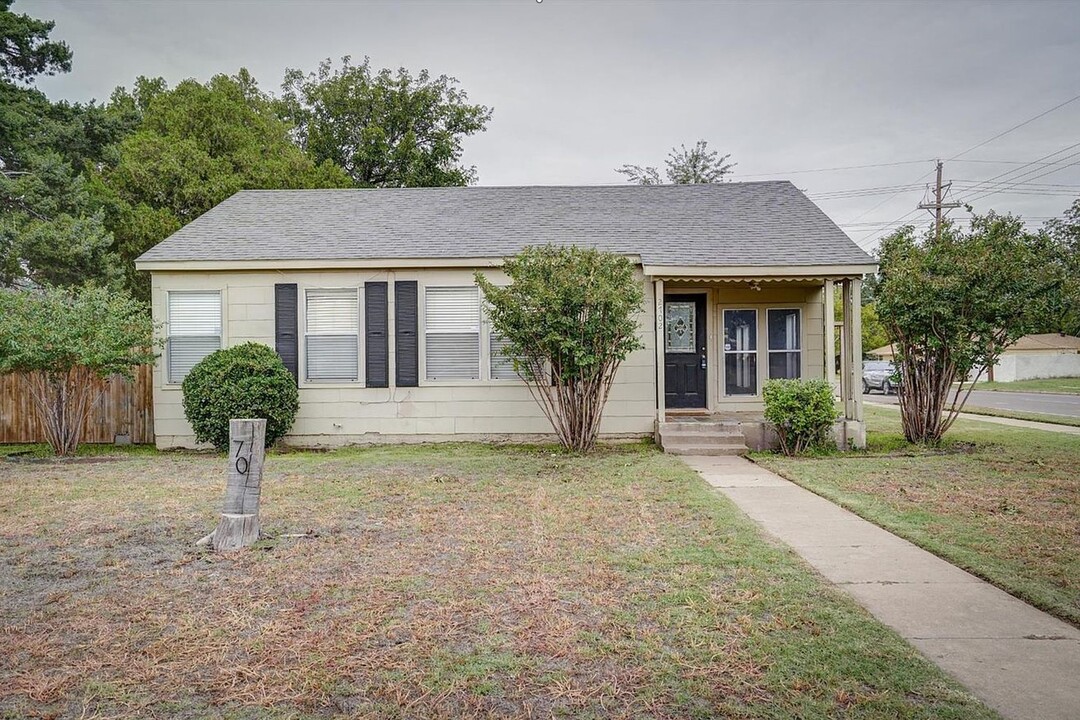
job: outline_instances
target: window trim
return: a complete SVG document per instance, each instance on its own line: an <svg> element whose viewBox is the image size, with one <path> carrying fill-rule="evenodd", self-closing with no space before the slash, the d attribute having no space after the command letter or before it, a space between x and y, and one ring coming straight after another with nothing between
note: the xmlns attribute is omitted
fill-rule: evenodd
<svg viewBox="0 0 1080 720"><path fill-rule="evenodd" d="M170 373L170 354L171 348L170 341L172 337L170 318L171 297L175 294L218 294L219 310L219 331L216 336L219 340L219 349L227 347L226 289L221 288L213 289L170 289L164 290L165 296L164 321L162 329L165 343L164 350L162 354L162 378L161 387L167 389L178 389L182 387L183 379L173 382ZM186 335L177 337L214 337L208 333L203 335Z"/></svg>
<svg viewBox="0 0 1080 720"><path fill-rule="evenodd" d="M765 307L765 342L766 361L764 369L765 380L774 379L770 377L770 361L772 353L797 353L799 357L799 373L796 379L801 379L804 375L804 340L803 335L804 321L802 308L793 306ZM794 311L798 320L797 336L798 348L794 350L790 349L781 349L775 350L770 347L768 314L774 311Z"/></svg>
<svg viewBox="0 0 1080 720"><path fill-rule="evenodd" d="M364 302L365 298L363 285L316 285L300 285L298 289L299 317L298 333L300 342L299 363L299 388L315 388L326 389L366 387L365 371L366 349L364 342L365 333ZM322 291L324 290L350 290L356 292L357 304L357 378L353 380L332 379L322 380L308 378L307 356L308 352L308 291Z"/></svg>
<svg viewBox="0 0 1080 720"><path fill-rule="evenodd" d="M421 385L443 386L462 385L475 385L479 383L490 382L487 359L490 353L489 343L485 340L485 330L486 326L483 309L483 299L480 287L475 283L471 285L465 284L443 284L421 285L418 301L418 310L419 330L422 334L420 380ZM433 379L429 377L428 360L428 316L427 311L429 290L445 290L473 289L477 297L477 378L453 378Z"/></svg>

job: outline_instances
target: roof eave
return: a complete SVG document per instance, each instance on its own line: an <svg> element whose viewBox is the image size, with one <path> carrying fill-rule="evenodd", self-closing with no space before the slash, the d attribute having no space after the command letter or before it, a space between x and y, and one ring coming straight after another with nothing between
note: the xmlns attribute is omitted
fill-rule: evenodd
<svg viewBox="0 0 1080 720"><path fill-rule="evenodd" d="M289 270L322 270L427 268L469 268L498 267L503 264L504 257L487 257L421 258L374 258L352 259L333 258L321 259L266 259L244 260L135 260L136 270L181 272ZM641 265L640 256L628 253L629 258L637 264Z"/></svg>
<svg viewBox="0 0 1080 720"><path fill-rule="evenodd" d="M644 265L644 274L656 278L685 278L750 279L758 280L766 278L787 279L803 279L855 277L875 273L879 266L873 262L857 264L787 265L731 265L697 266Z"/></svg>

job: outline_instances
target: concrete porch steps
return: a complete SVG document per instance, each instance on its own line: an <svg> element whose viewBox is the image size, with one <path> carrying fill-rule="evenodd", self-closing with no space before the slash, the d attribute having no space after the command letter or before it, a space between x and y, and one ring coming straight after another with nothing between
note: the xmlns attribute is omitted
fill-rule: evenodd
<svg viewBox="0 0 1080 720"><path fill-rule="evenodd" d="M661 423L659 431L661 445L666 453L677 455L730 456L745 454L748 450L739 422L693 418L671 420Z"/></svg>

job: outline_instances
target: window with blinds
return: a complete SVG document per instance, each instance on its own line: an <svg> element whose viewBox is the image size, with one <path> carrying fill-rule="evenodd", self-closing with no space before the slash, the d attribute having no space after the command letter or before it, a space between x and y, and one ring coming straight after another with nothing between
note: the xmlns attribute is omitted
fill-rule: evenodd
<svg viewBox="0 0 1080 720"><path fill-rule="evenodd" d="M426 376L427 380L480 379L480 309L479 288L473 287L430 287L425 289L425 342Z"/></svg>
<svg viewBox="0 0 1080 720"><path fill-rule="evenodd" d="M208 355L221 348L222 323L221 296L220 291L170 291L167 295L167 329L166 363L168 383L180 384L193 366Z"/></svg>
<svg viewBox="0 0 1080 720"><path fill-rule="evenodd" d="M310 289L305 292L305 378L310 381L357 381L359 365L359 306L358 289L354 288L339 289Z"/></svg>
<svg viewBox="0 0 1080 720"><path fill-rule="evenodd" d="M489 371L491 380L515 380L519 377L514 369L513 358L506 355L505 350L509 343L506 339L492 332L489 339L490 357L490 364Z"/></svg>

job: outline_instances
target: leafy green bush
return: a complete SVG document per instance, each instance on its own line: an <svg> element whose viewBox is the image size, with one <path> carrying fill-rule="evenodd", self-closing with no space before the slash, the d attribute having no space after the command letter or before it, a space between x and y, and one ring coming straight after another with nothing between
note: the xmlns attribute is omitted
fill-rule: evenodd
<svg viewBox="0 0 1080 720"><path fill-rule="evenodd" d="M294 421L298 408L298 392L294 379L274 350L260 343L246 343L212 353L193 367L182 383L184 413L194 429L197 442L209 442L219 449L226 449L229 444L229 421L234 418L266 418L266 443L268 447L287 433Z"/></svg>
<svg viewBox="0 0 1080 720"><path fill-rule="evenodd" d="M113 374L131 378L139 365L154 362L156 344L153 338L153 324L148 308L122 291L88 285L78 288L44 288L32 290L0 290L0 374L23 373L46 439L56 455L70 456L76 453L86 421Z"/></svg>
<svg viewBox="0 0 1080 720"><path fill-rule="evenodd" d="M613 253L571 246L559 247L549 245L527 247L515 256L504 259L503 270L511 282L507 287L497 286L480 273L475 274L476 283L482 288L493 330L506 341L505 355L513 359L515 369L525 382L566 449L581 452L591 450L598 436L603 411L619 365L633 352L643 347L638 334L638 317L644 300L643 285L630 259Z"/></svg>
<svg viewBox="0 0 1080 720"><path fill-rule="evenodd" d="M781 449L786 455L798 454L811 447L822 446L827 443L832 426L839 416L835 403L831 386L823 380L793 380L779 379L767 381L764 386L765 419L774 426L779 436Z"/></svg>

